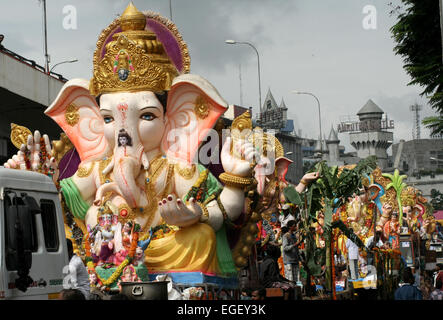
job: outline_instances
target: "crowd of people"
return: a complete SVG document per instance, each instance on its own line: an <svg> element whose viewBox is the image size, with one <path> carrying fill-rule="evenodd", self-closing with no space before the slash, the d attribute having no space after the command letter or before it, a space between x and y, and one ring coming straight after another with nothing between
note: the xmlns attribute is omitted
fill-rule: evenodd
<svg viewBox="0 0 443 320"><path fill-rule="evenodd" d="M286 299L293 298L297 291L297 287L302 288L310 286L321 292L325 283L325 277L317 277L314 282L306 280L306 274L303 270L303 260L304 236L300 229L300 221L289 204L283 204L279 216L273 215L270 221L264 219L260 223L259 233L256 244L259 278L259 285L253 288L241 288L240 300L262 300L266 298L266 289L281 289ZM363 250L350 239L346 239L344 252L334 249L334 258L336 289L343 289L347 280L355 280L368 274L368 266L375 265L375 258L372 249L376 247L389 250L392 246L391 240L383 237L382 231L377 231L374 235L366 239L365 244L367 250ZM439 263L435 272L426 271L419 268L406 268L402 276L402 281L395 293L395 300L443 300L442 286L443 278L443 266ZM72 243L68 238L67 243L69 255L70 288L64 289L60 294L60 299L67 300L91 299L90 284L87 270L80 257L74 254ZM122 295L115 295L115 299ZM303 278L301 272L305 273ZM311 231L315 234L315 229Z"/></svg>
<svg viewBox="0 0 443 320"><path fill-rule="evenodd" d="M306 277L301 277L301 270L303 270L303 234L300 230L300 222L291 205L284 204L277 219L273 215L269 221L263 220L260 227L260 233L256 240L257 257L259 268L259 274L260 286L252 290L257 292L266 288L281 288L285 293L290 292L297 286L304 287L312 284L311 280L307 281ZM361 248L348 237L344 244L344 250L333 249L336 286L337 291L343 290L347 281L361 280L372 273L376 273L375 267L371 270L368 268L375 266L375 258L374 248L387 250L399 247L398 239L391 237L386 237L382 230L377 230L374 235L368 237L364 243L366 248ZM413 268L406 268L400 283L400 288L410 283L410 271L412 275L414 288L421 292L421 300L442 300L441 281L443 272L440 263L434 272L427 270L420 269L418 265ZM322 291L325 286L325 276L314 279L315 290ZM394 296L400 299L403 295ZM350 228L351 233L355 232ZM403 292L406 288L399 291Z"/></svg>

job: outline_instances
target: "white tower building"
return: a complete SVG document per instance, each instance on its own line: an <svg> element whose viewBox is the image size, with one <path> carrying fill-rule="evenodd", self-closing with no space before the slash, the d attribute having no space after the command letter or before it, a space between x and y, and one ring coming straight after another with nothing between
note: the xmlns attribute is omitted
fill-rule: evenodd
<svg viewBox="0 0 443 320"><path fill-rule="evenodd" d="M359 118L359 128L358 132L350 132L350 143L357 151L357 156L360 158L365 158L371 155L375 155L378 160L378 166L382 169L386 168L388 164L388 159L387 150L393 142L393 133L382 128L387 127L382 124L382 116L385 112L370 99L357 114Z"/></svg>

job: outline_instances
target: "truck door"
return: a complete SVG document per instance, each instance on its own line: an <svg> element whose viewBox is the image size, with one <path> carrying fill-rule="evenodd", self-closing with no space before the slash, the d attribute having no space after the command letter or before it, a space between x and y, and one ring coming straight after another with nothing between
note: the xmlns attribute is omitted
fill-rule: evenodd
<svg viewBox="0 0 443 320"><path fill-rule="evenodd" d="M30 223L24 223L24 230L26 233L26 248L31 252L30 256L31 260L29 276L33 279L26 290L19 290L16 282L19 272L14 261L13 255L6 255L6 299L43 299L54 298L63 288L63 269L68 263L66 244L61 207L57 193L32 192L23 190L12 190L17 197L15 201L12 194L4 198L5 213L10 205L17 201L30 202L35 203L36 208L32 214ZM10 236L13 232L12 225L12 216L5 215L5 233ZM15 249L10 239L4 243L6 252Z"/></svg>

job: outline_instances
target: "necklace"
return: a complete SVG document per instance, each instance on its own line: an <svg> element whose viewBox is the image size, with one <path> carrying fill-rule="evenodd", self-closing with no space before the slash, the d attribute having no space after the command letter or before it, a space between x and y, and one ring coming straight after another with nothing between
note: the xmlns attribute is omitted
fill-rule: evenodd
<svg viewBox="0 0 443 320"><path fill-rule="evenodd" d="M151 225L158 207L158 202L168 194L173 187L171 182L173 177L174 165L168 163L166 156L162 155L158 155L152 162L150 167L147 172L146 171L147 176L145 180L145 191L148 201L148 205L143 208L143 215L148 216L148 220L146 223L147 227ZM164 187L158 192L156 192L156 186L158 178L164 170L167 165L167 172Z"/></svg>

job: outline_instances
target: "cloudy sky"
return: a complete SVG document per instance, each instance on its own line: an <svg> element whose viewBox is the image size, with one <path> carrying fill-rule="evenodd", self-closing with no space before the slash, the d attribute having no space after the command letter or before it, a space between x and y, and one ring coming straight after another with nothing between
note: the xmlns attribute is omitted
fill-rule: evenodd
<svg viewBox="0 0 443 320"><path fill-rule="evenodd" d="M249 46L224 44L226 39L251 42L260 53L262 101L270 88L278 104L283 98L287 106L289 118L293 118L303 137L318 138L318 111L316 102L311 96L290 94L292 90L308 91L316 95L321 103L322 131L327 136L333 124L335 128L343 116L354 115L370 99L380 106L395 123L394 142L411 139L413 119L409 108L411 104L418 103L423 105L422 117L435 114L420 95L421 88L406 85L411 80L403 69L402 58L393 54L394 43L389 30L395 23L396 17L389 14L392 9L388 4L398 5L401 1L376 0L137 0L133 0L139 10L152 10L170 18L170 2L172 6L172 20L177 26L189 48L191 59L191 72L202 76L209 80L229 103L253 107L254 111L258 110L258 83L256 54ZM67 78L91 78L92 57L96 42L101 30L108 26L117 15L123 12L129 0L47 0L48 32L48 46L52 65L65 60L78 59L78 63L58 65L54 71L62 74ZM44 66L42 14L42 6L39 0L0 1L0 33L5 35L3 46ZM77 29L64 29L63 22L67 15L63 10L70 5L76 7ZM368 5L376 9L376 29L365 29L363 23L368 15L362 9ZM348 151L353 151L347 134L338 135ZM429 138L429 130L422 128L421 138ZM242 90L240 91L240 64Z"/></svg>

